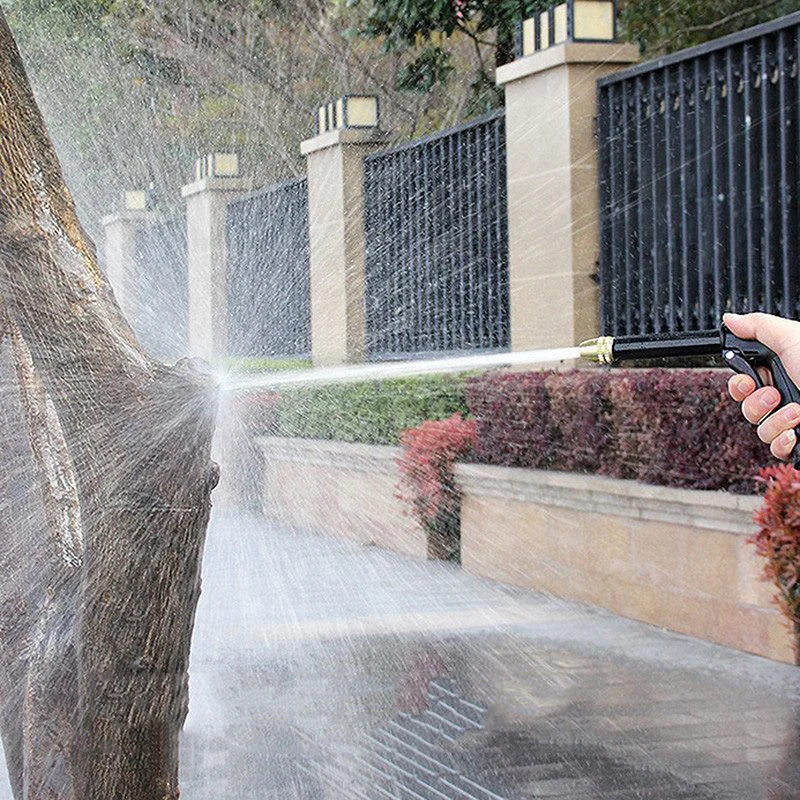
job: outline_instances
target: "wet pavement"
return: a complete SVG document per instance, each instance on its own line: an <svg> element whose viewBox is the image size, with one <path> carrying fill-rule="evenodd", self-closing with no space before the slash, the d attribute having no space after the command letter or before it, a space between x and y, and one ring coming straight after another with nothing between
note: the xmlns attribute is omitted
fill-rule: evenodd
<svg viewBox="0 0 800 800"><path fill-rule="evenodd" d="M191 707L182 744L182 799L187 800L516 800L531 798L634 800L785 800L800 796L800 670L618 618L599 610L481 580L451 564L423 562L353 543L278 529L256 516L215 516L209 535L191 666ZM0 798L11 797L0 775Z"/></svg>
<svg viewBox="0 0 800 800"><path fill-rule="evenodd" d="M333 799L515 800L519 798L707 800L800 797L800 670L615 617L602 611L478 579L447 563L427 563L349 542L277 529L257 517L216 517L209 536L191 670L191 709L183 741L182 797L191 800L322 800Z"/></svg>

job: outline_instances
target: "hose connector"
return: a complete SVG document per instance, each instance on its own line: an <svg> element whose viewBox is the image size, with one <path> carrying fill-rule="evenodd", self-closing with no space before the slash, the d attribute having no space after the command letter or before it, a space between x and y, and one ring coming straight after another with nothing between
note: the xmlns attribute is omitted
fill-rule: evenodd
<svg viewBox="0 0 800 800"><path fill-rule="evenodd" d="M597 338L586 340L579 345L579 353L580 357L595 361L599 363L608 365L614 362L613 348L614 338L609 336L602 336Z"/></svg>

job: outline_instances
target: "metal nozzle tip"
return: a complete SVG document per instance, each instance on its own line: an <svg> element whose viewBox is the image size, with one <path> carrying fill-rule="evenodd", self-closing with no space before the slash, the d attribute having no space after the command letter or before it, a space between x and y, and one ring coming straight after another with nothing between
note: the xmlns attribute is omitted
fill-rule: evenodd
<svg viewBox="0 0 800 800"><path fill-rule="evenodd" d="M602 364L610 364L614 361L613 350L613 337L605 336L584 341L579 346L579 351L580 357L596 361Z"/></svg>

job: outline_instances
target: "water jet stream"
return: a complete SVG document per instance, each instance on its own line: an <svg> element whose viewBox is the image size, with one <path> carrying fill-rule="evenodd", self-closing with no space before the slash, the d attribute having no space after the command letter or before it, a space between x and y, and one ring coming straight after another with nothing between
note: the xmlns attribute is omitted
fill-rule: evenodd
<svg viewBox="0 0 800 800"><path fill-rule="evenodd" d="M506 352L421 360L350 365L264 374L233 379L229 378L223 381L223 389L229 392L249 391L253 389L317 383L335 383L410 377L422 375L452 373L503 367L524 366L562 362L577 359L580 354L580 347L565 347L516 352Z"/></svg>

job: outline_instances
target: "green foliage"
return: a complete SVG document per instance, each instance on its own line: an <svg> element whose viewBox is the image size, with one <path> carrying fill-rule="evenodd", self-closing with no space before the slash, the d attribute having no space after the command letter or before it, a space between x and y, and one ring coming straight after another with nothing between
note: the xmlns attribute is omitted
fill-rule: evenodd
<svg viewBox="0 0 800 800"><path fill-rule="evenodd" d="M652 56L675 51L721 37L798 10L800 6L799 0L764 0L758 3L747 0L670 0L627 0L621 8L620 23L623 38L638 44L645 55Z"/></svg>
<svg viewBox="0 0 800 800"><path fill-rule="evenodd" d="M311 360L297 359L242 358L225 358L225 366L228 371L234 374L246 374L309 369L313 366Z"/></svg>
<svg viewBox="0 0 800 800"><path fill-rule="evenodd" d="M451 36L459 30L479 35L496 29L502 36L508 36L513 30L514 22L527 16L545 5L538 0L364 0L355 0L351 5L367 5L367 20L359 32L366 36L383 39L386 48L390 50L418 46L420 39L431 40L438 35Z"/></svg>
<svg viewBox="0 0 800 800"><path fill-rule="evenodd" d="M435 86L445 84L453 69L452 62L453 37L465 37L472 41L478 55L478 68L471 81L473 95L470 104L472 113L480 113L502 103L502 93L486 90L493 82L493 69L484 62L482 50L494 51L493 64L508 63L513 57L514 23L545 7L547 0L350 0L348 6L361 8L366 15L356 32L362 37L380 40L385 51L407 55L409 59L401 69L396 85L399 90L417 93L430 92Z"/></svg>
<svg viewBox="0 0 800 800"><path fill-rule="evenodd" d="M371 444L399 444L401 432L419 425L426 420L438 420L448 418L457 412L467 414L463 376L437 376L354 383L344 383L288 389L281 391L278 403L278 436L312 438Z"/></svg>
<svg viewBox="0 0 800 800"><path fill-rule="evenodd" d="M454 68L451 62L451 55L441 48L430 46L423 49L415 59L400 69L395 85L398 90L423 94L430 92L436 84L444 83Z"/></svg>

